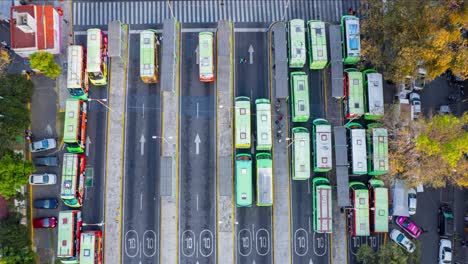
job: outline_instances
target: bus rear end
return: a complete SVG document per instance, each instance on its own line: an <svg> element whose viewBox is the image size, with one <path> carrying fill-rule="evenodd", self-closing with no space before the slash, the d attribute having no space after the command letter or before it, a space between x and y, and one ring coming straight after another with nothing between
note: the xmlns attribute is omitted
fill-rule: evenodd
<svg viewBox="0 0 468 264"><path fill-rule="evenodd" d="M80 242L81 236L81 228L82 224L81 211L77 210L71 210L67 211L63 211L59 212L58 223L58 231L57 254L57 258L59 258L62 263L69 264L75 264L79 263Z"/></svg>
<svg viewBox="0 0 468 264"><path fill-rule="evenodd" d="M198 53L199 59L198 57L199 63L199 80L202 82L214 82L214 57L213 50L214 52L213 45L213 32L199 32L199 46Z"/></svg>

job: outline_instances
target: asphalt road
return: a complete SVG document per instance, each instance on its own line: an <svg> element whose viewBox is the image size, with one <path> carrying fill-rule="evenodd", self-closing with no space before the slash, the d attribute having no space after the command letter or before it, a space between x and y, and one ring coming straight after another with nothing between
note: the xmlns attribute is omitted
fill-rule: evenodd
<svg viewBox="0 0 468 264"><path fill-rule="evenodd" d="M235 33L235 52L234 56L235 68L235 96L248 96L251 100L251 112L255 114L255 100L259 98L270 98L269 78L268 67L268 46L267 33L256 32L258 33ZM256 194L254 194L255 201L251 208L236 208L236 227L235 231L236 255L236 263L273 263L272 244L272 207L256 207ZM253 170L254 192L256 192L256 175L255 171L256 165L254 158L253 163ZM256 128L255 115L253 115L251 121L252 133ZM240 64L240 57L249 59L248 63ZM249 153L254 157L255 142L252 142L252 149ZM253 62L248 52L251 44L253 51L252 56Z"/></svg>
<svg viewBox="0 0 468 264"><path fill-rule="evenodd" d="M313 219L312 200L311 179L318 176L330 178L331 173L312 173L310 181L298 181L290 179L291 197L291 244L293 263L330 263L330 235L317 233L313 232ZM309 78L309 91L310 113L311 117L309 122L305 123L296 123L294 126L302 126L308 129L311 136L311 145L312 143L312 125L311 121L316 118L325 118L325 113L323 83L323 71L309 71L307 62L303 69L294 69L290 71L303 71L307 73ZM293 124L291 118L291 109L289 104L288 118L289 129L293 128ZM313 156L311 152L311 171L313 168ZM292 157L291 152L292 148L288 148L290 160ZM310 150L313 151L312 145ZM288 137L291 137L291 133Z"/></svg>
<svg viewBox="0 0 468 264"><path fill-rule="evenodd" d="M103 214L104 206L105 155L107 124L107 108L96 101L88 101L87 128L87 136L89 139L86 152L87 156L86 163L86 179L85 200L82 207L82 211L83 223L90 224L96 224L104 222ZM89 89L89 98L96 99L100 99L107 98L107 86L94 86L90 84ZM75 36L75 44L86 46L86 35ZM85 227L88 229L97 229L94 227Z"/></svg>
<svg viewBox="0 0 468 264"><path fill-rule="evenodd" d="M179 151L180 155L179 174L179 258L179 263L216 263L216 173L215 163L216 159L215 110L215 82L203 83L199 81L199 72L195 53L198 43L198 33L181 33L181 66L180 73L181 77L180 88L180 140Z"/></svg>
<svg viewBox="0 0 468 264"><path fill-rule="evenodd" d="M159 263L159 246L160 198L159 194L160 176L160 148L161 138L157 137L161 135L161 107L160 84L145 84L140 78L139 34L131 34L129 40L129 59L126 113L124 185L123 204L123 242L122 263Z"/></svg>

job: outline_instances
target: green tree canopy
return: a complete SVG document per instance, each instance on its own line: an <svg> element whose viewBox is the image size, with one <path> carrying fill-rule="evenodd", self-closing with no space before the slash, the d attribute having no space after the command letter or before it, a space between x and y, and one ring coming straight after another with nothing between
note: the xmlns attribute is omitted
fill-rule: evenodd
<svg viewBox="0 0 468 264"><path fill-rule="evenodd" d="M0 249L0 263L11 264L23 264L35 263L35 254L31 248L31 241L29 240L28 229L26 226L20 224L21 215L17 213L11 213L7 219L0 221L0 245L3 245Z"/></svg>
<svg viewBox="0 0 468 264"><path fill-rule="evenodd" d="M400 82L406 75L415 76L419 67L425 68L427 72L427 79L431 80L440 75L450 68L455 75L464 79L468 78L468 68L467 64L468 58L468 40L462 37L462 29L468 29L468 2L461 0L443 0L439 1L425 0L415 0L411 1L403 0L382 1L378 0L367 0L361 27L362 37L362 61L372 63L378 70L383 72L386 78L395 82Z"/></svg>
<svg viewBox="0 0 468 264"><path fill-rule="evenodd" d="M7 98L14 98L18 100L22 103L25 104L31 101L32 96L33 92L33 83L24 76L26 75L18 74L7 74L0 77L0 96Z"/></svg>
<svg viewBox="0 0 468 264"><path fill-rule="evenodd" d="M41 51L40 51L30 55L29 60L30 58L30 64L31 68L36 69L40 71L47 77L54 79L61 73L61 67L55 62L54 57L53 55L47 52Z"/></svg>
<svg viewBox="0 0 468 264"><path fill-rule="evenodd" d="M416 248L415 252L411 253L408 252L400 246L393 242L394 241L389 241L383 245L376 251L366 244L362 245L359 249L357 253L357 260L361 262L365 262L367 264L379 264L383 263L390 264L406 264L411 263L416 264L420 263L420 249L419 243L416 243Z"/></svg>
<svg viewBox="0 0 468 264"><path fill-rule="evenodd" d="M22 186L26 185L28 182L28 176L33 172L33 166L31 162L27 161L23 161L21 154L6 153L0 160L0 194L6 198L4 199L8 199L16 195L17 191Z"/></svg>

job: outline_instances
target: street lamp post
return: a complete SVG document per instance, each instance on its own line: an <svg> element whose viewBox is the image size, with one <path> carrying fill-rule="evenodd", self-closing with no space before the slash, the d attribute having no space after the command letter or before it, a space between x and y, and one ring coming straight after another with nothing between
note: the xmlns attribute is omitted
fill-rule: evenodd
<svg viewBox="0 0 468 264"><path fill-rule="evenodd" d="M104 225L104 222L99 222L101 223L90 224L86 223L82 223L82 226L100 226L100 227Z"/></svg>

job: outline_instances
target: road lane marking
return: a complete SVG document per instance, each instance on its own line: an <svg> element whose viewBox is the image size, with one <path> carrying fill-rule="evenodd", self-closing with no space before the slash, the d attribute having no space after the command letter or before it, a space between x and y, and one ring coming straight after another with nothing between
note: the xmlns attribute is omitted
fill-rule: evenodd
<svg viewBox="0 0 468 264"><path fill-rule="evenodd" d="M248 51L249 55L249 64L253 64L253 57L254 49L252 45L250 44Z"/></svg>
<svg viewBox="0 0 468 264"><path fill-rule="evenodd" d="M198 120L199 117L199 104L197 101L197 107L196 114Z"/></svg>
<svg viewBox="0 0 468 264"><path fill-rule="evenodd" d="M197 193L196 200L196 206L198 212L199 209L199 196Z"/></svg>
<svg viewBox="0 0 468 264"><path fill-rule="evenodd" d="M145 136L144 138L143 132L142 134L139 141L140 143L141 148L140 153L142 157L144 154L144 145L146 141Z"/></svg>
<svg viewBox="0 0 468 264"><path fill-rule="evenodd" d="M143 198L143 193L140 193L140 210L142 210Z"/></svg>
<svg viewBox="0 0 468 264"><path fill-rule="evenodd" d="M196 147L196 155L199 155L199 145L201 142L198 132L196 136L194 143L195 141Z"/></svg>
<svg viewBox="0 0 468 264"><path fill-rule="evenodd" d="M89 149L92 142L91 141L88 135L86 138L86 156L89 156Z"/></svg>
<svg viewBox="0 0 468 264"><path fill-rule="evenodd" d="M204 257L209 257L212 255L214 246L214 236L211 230L205 229L203 230L202 230L199 236L199 246L200 254Z"/></svg>
<svg viewBox="0 0 468 264"><path fill-rule="evenodd" d="M145 106L146 105L142 104L142 109L143 107L142 111L143 109L142 118L144 119L145 110Z"/></svg>

